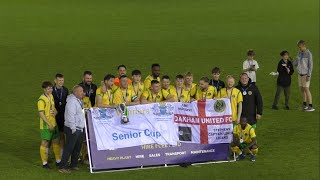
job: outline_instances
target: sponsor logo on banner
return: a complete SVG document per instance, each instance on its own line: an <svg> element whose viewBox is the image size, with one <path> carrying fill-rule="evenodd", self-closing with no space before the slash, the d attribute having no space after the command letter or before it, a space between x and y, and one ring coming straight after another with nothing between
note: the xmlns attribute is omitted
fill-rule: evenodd
<svg viewBox="0 0 320 180"><path fill-rule="evenodd" d="M162 102L163 103L158 103L154 104L152 108L151 108L153 112L153 116L154 115L161 117L165 117L173 115L174 111L174 106L171 104L164 103Z"/></svg>
<svg viewBox="0 0 320 180"><path fill-rule="evenodd" d="M93 119L97 120L101 123L110 123L112 122L113 114L114 110L112 109L104 109L94 108L92 111L92 115Z"/></svg>
<svg viewBox="0 0 320 180"><path fill-rule="evenodd" d="M217 112L224 112L226 109L226 105L225 101L221 100L217 100L214 104L214 110Z"/></svg>

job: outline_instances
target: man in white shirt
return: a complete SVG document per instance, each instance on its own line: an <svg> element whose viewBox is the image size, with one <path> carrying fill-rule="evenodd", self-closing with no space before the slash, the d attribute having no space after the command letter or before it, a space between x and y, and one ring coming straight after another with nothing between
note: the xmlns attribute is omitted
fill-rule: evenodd
<svg viewBox="0 0 320 180"><path fill-rule="evenodd" d="M255 84L256 82L256 72L259 67L259 66L256 60L253 59L255 55L255 52L252 50L248 50L247 54L248 58L243 63L243 72L247 73L249 77L250 78L252 83Z"/></svg>

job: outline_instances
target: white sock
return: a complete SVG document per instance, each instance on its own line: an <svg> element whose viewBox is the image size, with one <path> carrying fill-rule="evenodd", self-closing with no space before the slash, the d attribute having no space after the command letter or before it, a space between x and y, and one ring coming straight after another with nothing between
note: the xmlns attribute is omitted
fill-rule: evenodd
<svg viewBox="0 0 320 180"><path fill-rule="evenodd" d="M43 162L43 165L49 164L47 162Z"/></svg>
<svg viewBox="0 0 320 180"><path fill-rule="evenodd" d="M56 163L60 163L62 161L60 160L56 160Z"/></svg>

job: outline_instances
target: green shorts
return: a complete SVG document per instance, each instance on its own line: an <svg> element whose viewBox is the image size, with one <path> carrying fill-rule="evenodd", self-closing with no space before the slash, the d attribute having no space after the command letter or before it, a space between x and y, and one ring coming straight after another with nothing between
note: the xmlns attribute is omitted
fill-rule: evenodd
<svg viewBox="0 0 320 180"><path fill-rule="evenodd" d="M233 127L237 126L237 122L235 121L233 121Z"/></svg>
<svg viewBox="0 0 320 180"><path fill-rule="evenodd" d="M242 150L246 148L249 144L247 143L240 143L239 148Z"/></svg>
<svg viewBox="0 0 320 180"><path fill-rule="evenodd" d="M51 131L48 129L40 129L40 135L42 140L44 140L51 141L51 140L59 138L59 131L57 126L56 126L53 131Z"/></svg>

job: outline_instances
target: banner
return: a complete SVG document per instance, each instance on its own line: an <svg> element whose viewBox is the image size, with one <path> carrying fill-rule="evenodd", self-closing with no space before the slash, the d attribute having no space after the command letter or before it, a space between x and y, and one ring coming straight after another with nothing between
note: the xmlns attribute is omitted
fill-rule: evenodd
<svg viewBox="0 0 320 180"><path fill-rule="evenodd" d="M92 121L97 144L97 150L106 150L136 146L155 143L163 145L177 145L178 139L173 122L174 110L174 103L167 103L165 109L158 104L152 104L132 106L128 107L129 118L129 122L125 124L121 124L121 117L115 109L99 109L97 108L91 109Z"/></svg>
<svg viewBox="0 0 320 180"><path fill-rule="evenodd" d="M171 164L191 163L213 161L223 161L229 159L229 145L232 139L232 131L231 108L229 99L221 99L217 100L211 100L188 103L182 103L178 102L172 103L158 103L128 107L129 117L130 122L127 124L121 124L121 117L114 109L98 109L94 108L87 111L87 124L88 146L90 154L90 166L93 171L132 168L160 165Z"/></svg>

